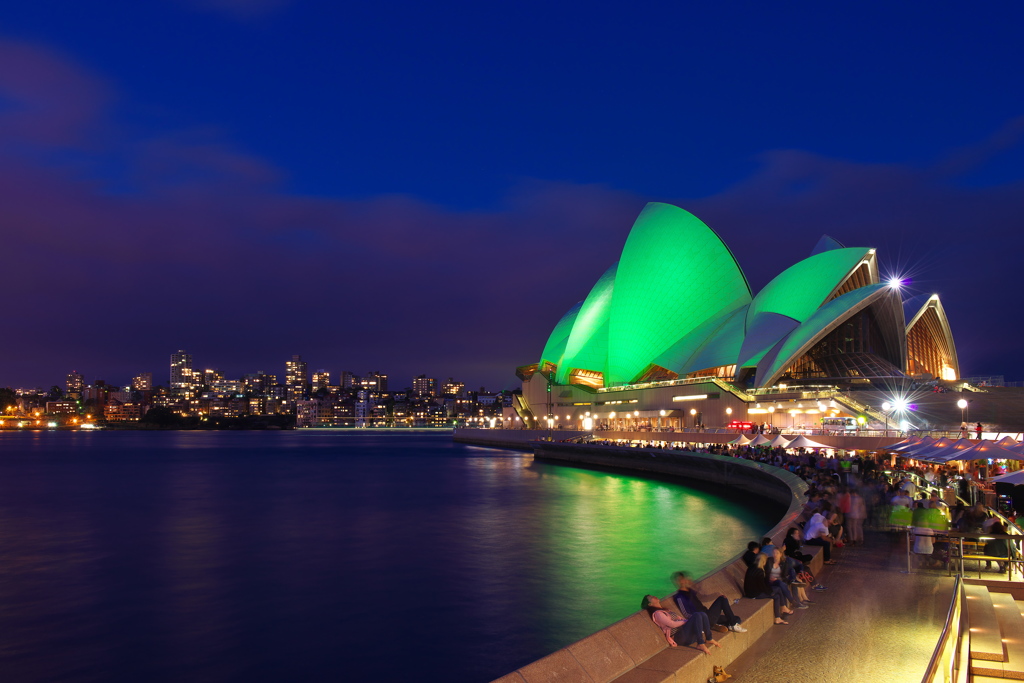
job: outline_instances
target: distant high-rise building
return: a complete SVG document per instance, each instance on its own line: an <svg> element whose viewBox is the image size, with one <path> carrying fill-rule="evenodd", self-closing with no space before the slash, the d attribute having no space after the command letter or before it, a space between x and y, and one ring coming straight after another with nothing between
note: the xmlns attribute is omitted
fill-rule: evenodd
<svg viewBox="0 0 1024 683"><path fill-rule="evenodd" d="M303 398L308 390L308 372L307 363L301 360L301 355L293 355L291 360L286 362L286 378L285 383L288 389L288 400L295 401Z"/></svg>
<svg viewBox="0 0 1024 683"><path fill-rule="evenodd" d="M412 383L412 388L419 396L436 396L437 392L438 382L436 378L429 378L424 375L420 375L413 378Z"/></svg>
<svg viewBox="0 0 1024 683"><path fill-rule="evenodd" d="M152 374L150 371L145 373L141 373L133 378L132 383L132 388L137 391L148 391L153 389Z"/></svg>
<svg viewBox="0 0 1024 683"><path fill-rule="evenodd" d="M66 394L71 398L80 399L84 388L84 377L76 371L73 371L68 374L66 382Z"/></svg>
<svg viewBox="0 0 1024 683"><path fill-rule="evenodd" d="M207 369L203 371L202 382L203 386L208 388L216 385L218 381L223 381L224 377L223 373L215 369Z"/></svg>
<svg viewBox="0 0 1024 683"><path fill-rule="evenodd" d="M367 380L369 380L376 389L376 391L383 393L388 391L388 375L374 371L370 371L362 380L361 384L365 388L367 388Z"/></svg>
<svg viewBox="0 0 1024 683"><path fill-rule="evenodd" d="M455 381L453 378L449 377L442 385L441 391L442 395L460 397L464 392L464 383Z"/></svg>
<svg viewBox="0 0 1024 683"><path fill-rule="evenodd" d="M324 369L316 370L312 375L312 383L311 387L313 392L316 392L322 389L327 389L330 384L330 373Z"/></svg>
<svg viewBox="0 0 1024 683"><path fill-rule="evenodd" d="M360 379L350 371L341 371L339 379L339 385L344 389L357 388Z"/></svg>
<svg viewBox="0 0 1024 683"><path fill-rule="evenodd" d="M197 384L195 375L192 365L193 359L191 354L184 350L180 350L170 355L170 387L173 392L190 396L194 393Z"/></svg>
<svg viewBox="0 0 1024 683"><path fill-rule="evenodd" d="M260 370L255 373L250 373L243 375L242 380L243 391L248 394L255 396L262 396L266 392L267 388L277 383L277 377L274 375L267 375L264 371Z"/></svg>

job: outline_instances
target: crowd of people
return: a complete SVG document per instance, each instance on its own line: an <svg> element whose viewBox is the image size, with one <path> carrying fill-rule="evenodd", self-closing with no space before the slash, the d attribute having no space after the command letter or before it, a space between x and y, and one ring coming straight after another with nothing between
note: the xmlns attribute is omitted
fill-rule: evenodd
<svg viewBox="0 0 1024 683"><path fill-rule="evenodd" d="M837 564L833 549L864 543L865 525L880 529L914 528L915 536L913 551L927 567L949 562L949 544L930 535L944 529L1000 535L1008 533L1005 525L981 502L971 506L956 501L975 500L983 473L964 472L954 465L899 471L890 456L879 453L827 457L816 450L772 448L769 444L755 447L726 444L675 444L652 442L635 446L664 450L682 450L741 458L784 469L804 479L809 488L797 525L789 529L780 549L768 538L751 542L742 558L747 567L743 583L743 596L752 599L773 600L774 624L788 625L787 617L799 609L807 609L813 602L807 592L827 590L811 576L808 564L813 557L805 552L804 546L820 546L825 565ZM706 607L684 571L672 575L677 588L669 605L648 594L641 605L665 634L670 645L691 645L706 653L718 645L713 631L744 631L726 596L715 596ZM984 542L983 555L1007 560L996 563L998 571L1005 571L1006 564L1018 551L1013 540L994 538ZM927 491L914 483L916 478ZM609 440L608 445L623 445Z"/></svg>
<svg viewBox="0 0 1024 683"><path fill-rule="evenodd" d="M743 583L743 597L758 600L773 600L774 624L788 625L786 618L798 609L808 609L814 602L807 594L808 588L823 592L827 587L814 582L808 564L813 556L803 553L799 526L789 529L782 548L777 547L770 538L750 542L742 558L747 568ZM722 647L714 637L714 632L746 632L727 597L719 594L706 602L696 590L690 576L685 571L677 571L670 576L677 589L667 604L652 594L643 597L641 607L663 631L669 646L692 646L708 655L711 647Z"/></svg>
<svg viewBox="0 0 1024 683"><path fill-rule="evenodd" d="M873 522L887 529L893 487L882 470L885 461L872 456L849 457L845 464L835 458L826 459L812 452L766 448L708 445L699 451L749 459L784 468L805 479L808 485L807 496L796 525L788 529L781 548L768 538L750 542L742 559L747 568L743 583L743 597L758 600L772 600L775 625L788 625L788 617L800 609L808 609L814 602L808 592L828 590L811 575L809 565L812 558L805 546L820 546L825 565L836 565L833 548L864 543L864 524ZM694 591L692 582L684 572L677 572L671 576L678 589L668 605L651 595L643 597L642 607L663 631L670 645L692 645L706 654L718 644L713 635L714 631L744 630L726 596L714 596L707 607ZM853 476L841 477L841 472L848 472Z"/></svg>

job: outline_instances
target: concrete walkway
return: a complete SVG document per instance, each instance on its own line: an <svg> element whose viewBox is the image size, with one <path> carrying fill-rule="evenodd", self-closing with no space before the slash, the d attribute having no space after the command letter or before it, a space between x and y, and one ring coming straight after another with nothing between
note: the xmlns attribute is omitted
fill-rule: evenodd
<svg viewBox="0 0 1024 683"><path fill-rule="evenodd" d="M789 617L790 626L776 626L727 669L734 677L729 683L819 683L865 681L892 683L916 683L921 680L944 623L952 595L953 579L937 572L906 574L905 536L891 537L887 533L866 531L867 540L865 546L840 548L833 554L840 564L828 567L818 578L829 590L808 592L816 604Z"/></svg>

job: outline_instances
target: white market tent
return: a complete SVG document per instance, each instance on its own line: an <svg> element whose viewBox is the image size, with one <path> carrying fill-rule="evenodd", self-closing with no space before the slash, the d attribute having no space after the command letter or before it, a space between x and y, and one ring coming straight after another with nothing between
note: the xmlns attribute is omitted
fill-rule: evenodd
<svg viewBox="0 0 1024 683"><path fill-rule="evenodd" d="M822 448L831 448L833 447L813 441L802 435L801 435L789 442L789 444L785 447L790 449L801 448L819 449Z"/></svg>
<svg viewBox="0 0 1024 683"><path fill-rule="evenodd" d="M729 442L730 445L748 445L753 441L746 436L741 434L739 437Z"/></svg>
<svg viewBox="0 0 1024 683"><path fill-rule="evenodd" d="M1009 436L1006 436L999 440L999 441L994 442L998 445L1005 448L1010 448L1019 445L1019 442Z"/></svg>
<svg viewBox="0 0 1024 683"><path fill-rule="evenodd" d="M770 443L770 440L763 435L764 434L760 434L752 440L748 445L752 446L756 446L761 445L766 443Z"/></svg>
<svg viewBox="0 0 1024 683"><path fill-rule="evenodd" d="M773 439L769 444L773 447L789 448L789 441L780 434Z"/></svg>

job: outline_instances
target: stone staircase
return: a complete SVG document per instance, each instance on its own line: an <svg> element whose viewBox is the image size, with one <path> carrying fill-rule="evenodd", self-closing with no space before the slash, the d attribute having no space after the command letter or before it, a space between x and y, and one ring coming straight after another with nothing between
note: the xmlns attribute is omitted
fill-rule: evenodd
<svg viewBox="0 0 1024 683"><path fill-rule="evenodd" d="M1024 617L1019 606L1011 594L991 591L987 585L967 585L965 589L967 600L968 624L970 628L970 672L975 683L991 683L1008 680L1024 680Z"/></svg>

